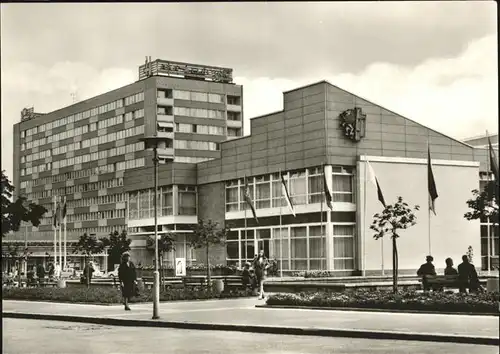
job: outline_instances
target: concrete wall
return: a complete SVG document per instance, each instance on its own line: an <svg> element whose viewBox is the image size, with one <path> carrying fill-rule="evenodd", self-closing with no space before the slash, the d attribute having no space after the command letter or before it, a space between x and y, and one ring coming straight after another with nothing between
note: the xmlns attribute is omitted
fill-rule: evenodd
<svg viewBox="0 0 500 354"><path fill-rule="evenodd" d="M179 163L168 163L158 165L158 186L162 186L171 185L173 178L174 184L192 185L196 185L196 179L197 173L195 164ZM154 177L153 166L149 167L145 167L131 170L126 170L124 176L124 189L126 192L143 189L154 188Z"/></svg>
<svg viewBox="0 0 500 354"><path fill-rule="evenodd" d="M411 269L416 270L425 260L425 256L430 253L434 258L436 269L441 270L445 267L444 260L451 256L457 266L461 261L461 256L466 253L470 244L476 253L476 264L480 266L479 254L480 250L479 221L467 221L463 216L468 210L466 201L471 195L470 191L478 186L478 164L469 162L433 160L433 171L439 196L435 202L437 215L431 214L431 251L429 252L429 244L428 229L429 225L428 210L427 171L426 159L388 159L384 162L376 162L377 157L369 158L381 186L387 204L396 202L398 196L402 196L410 206L419 205L421 210L416 213L418 223L409 229L401 231L398 241L399 261L400 270ZM365 248L365 261L367 271L380 271L382 262L381 249L383 241L383 261L385 270L392 270L392 244L389 237L379 241L373 238L374 232L369 229L374 214L383 210L382 204L378 201L376 187L368 181L366 185L366 214L364 214L364 186L365 166L364 162L357 162L360 175L358 188L359 228L360 247L358 248L360 260L363 260L363 244Z"/></svg>

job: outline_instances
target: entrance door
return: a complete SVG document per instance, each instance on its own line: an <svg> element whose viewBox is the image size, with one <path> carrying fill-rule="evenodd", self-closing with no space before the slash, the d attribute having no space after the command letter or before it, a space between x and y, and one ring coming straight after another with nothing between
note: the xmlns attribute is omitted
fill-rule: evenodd
<svg viewBox="0 0 500 354"><path fill-rule="evenodd" d="M265 250L264 251L265 256L269 258L270 256L270 241L269 239L265 239L263 240L258 240L258 248L256 253L259 254L261 249Z"/></svg>

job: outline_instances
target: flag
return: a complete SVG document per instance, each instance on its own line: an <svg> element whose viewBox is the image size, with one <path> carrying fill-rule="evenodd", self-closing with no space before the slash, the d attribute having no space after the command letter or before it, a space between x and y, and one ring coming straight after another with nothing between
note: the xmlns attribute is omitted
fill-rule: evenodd
<svg viewBox="0 0 500 354"><path fill-rule="evenodd" d="M367 166L369 174L369 179L371 183L375 186L376 186L377 190L378 199L382 204L385 208L386 206L385 200L380 186L380 185L372 167L369 161L367 161Z"/></svg>
<svg viewBox="0 0 500 354"><path fill-rule="evenodd" d="M54 211L53 220L53 224L54 228L58 228L57 227L60 223L60 205L57 201L56 208Z"/></svg>
<svg viewBox="0 0 500 354"><path fill-rule="evenodd" d="M491 142L490 137L488 137L489 152L490 166L491 171L493 174L495 178L496 183L498 183L499 179L499 168L497 159Z"/></svg>
<svg viewBox="0 0 500 354"><path fill-rule="evenodd" d="M333 199L333 195L331 183L331 178L327 179L326 176L326 166L323 166L323 172L324 190L325 196L328 207L332 210L333 210L332 199Z"/></svg>
<svg viewBox="0 0 500 354"><path fill-rule="evenodd" d="M257 223L259 223L258 220L251 196L250 197L250 192L247 179L245 175L245 184L244 195L244 199L251 209L254 217Z"/></svg>
<svg viewBox="0 0 500 354"><path fill-rule="evenodd" d="M436 216L435 205L435 201L438 197L438 195L435 182L434 177L432 170L431 159L430 151L430 147L428 147L428 161L427 165L428 175L428 191L430 198L430 203L429 207L433 212Z"/></svg>
<svg viewBox="0 0 500 354"><path fill-rule="evenodd" d="M62 219L65 223L65 220L67 212L67 204L65 199L64 204L62 210Z"/></svg>
<svg viewBox="0 0 500 354"><path fill-rule="evenodd" d="M282 195L285 196L288 205L294 217L296 216L294 208L294 206L290 197L285 179L284 180L284 175L281 175L282 189Z"/></svg>

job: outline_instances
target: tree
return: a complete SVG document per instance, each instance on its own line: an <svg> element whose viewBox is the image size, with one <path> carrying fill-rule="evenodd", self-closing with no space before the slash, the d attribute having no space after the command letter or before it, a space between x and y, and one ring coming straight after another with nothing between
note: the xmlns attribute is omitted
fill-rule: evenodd
<svg viewBox="0 0 500 354"><path fill-rule="evenodd" d="M26 198L23 196L19 197L15 202L11 202L15 188L14 188L3 170L1 173L1 197L2 219L2 237L3 237L12 231L18 231L20 227L21 221L30 222L33 226L38 227L40 224L40 220L47 211L47 209L34 203L28 203Z"/></svg>
<svg viewBox="0 0 500 354"><path fill-rule="evenodd" d="M21 285L21 261L27 262L30 256L34 252L30 252L28 248L22 248L21 250L20 243L15 243L7 243L7 248L4 250L2 246L2 258L6 258L8 260L8 264L7 268L10 269L10 261L13 261L13 265L17 264L18 276L18 280Z"/></svg>
<svg viewBox="0 0 500 354"><path fill-rule="evenodd" d="M108 247L108 255L111 263L114 264L120 263L122 254L127 251L130 251L130 245L132 240L127 237L127 231L123 229L121 233L117 232L119 231L110 232L109 237L101 239L104 245L104 247Z"/></svg>
<svg viewBox="0 0 500 354"><path fill-rule="evenodd" d="M87 287L91 286L90 285L90 268L88 262L87 264L88 260L92 255L102 253L107 242L105 238L98 239L94 234L89 235L85 232L79 239L74 248L72 253L79 253L84 254L84 258L87 271L86 278Z"/></svg>
<svg viewBox="0 0 500 354"><path fill-rule="evenodd" d="M419 207L417 204L413 210L409 207L407 203L403 201L403 197L399 197L396 203L392 205L387 205L384 209L381 214L378 213L374 215L373 224L369 227L377 233L373 236L377 240L381 238L385 235L390 235L392 240L393 252L393 292L396 293L398 285L398 261L397 240L400 236L397 230L407 229L416 224L416 217L413 211L419 211Z"/></svg>
<svg viewBox="0 0 500 354"><path fill-rule="evenodd" d="M215 222L211 220L205 221L200 219L197 225L192 228L193 232L190 242L190 246L196 249L202 248L206 248L207 262L207 284L209 287L211 283L210 260L209 256L211 251L209 250L211 245L224 245L227 238L227 235L230 229L225 227L220 227L218 222Z"/></svg>
<svg viewBox="0 0 500 354"><path fill-rule="evenodd" d="M168 232L162 234L158 240L158 255L160 263L160 283L163 284L163 259L165 254L171 251L175 251L175 234ZM155 241L154 237L148 236L146 243L146 248L153 251L155 250Z"/></svg>
<svg viewBox="0 0 500 354"><path fill-rule="evenodd" d="M498 224L499 210L497 201L496 197L497 193L498 185L495 181L489 181L481 193L478 189L471 190L474 198L466 201L468 207L473 210L464 214L464 218L468 220L474 220L484 218L489 218L494 224Z"/></svg>

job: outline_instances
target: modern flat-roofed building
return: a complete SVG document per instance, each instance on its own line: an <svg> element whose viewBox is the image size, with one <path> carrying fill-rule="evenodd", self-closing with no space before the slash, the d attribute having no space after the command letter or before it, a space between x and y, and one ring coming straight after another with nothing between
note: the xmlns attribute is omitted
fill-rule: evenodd
<svg viewBox="0 0 500 354"><path fill-rule="evenodd" d="M269 256L277 259L285 273L310 270L330 270L342 275L391 273L391 240L374 240L370 227L372 215L382 210L375 188L370 182L367 166L369 160L381 186L386 201L393 204L400 195L411 205L418 204L417 225L402 232L399 241L399 271L413 274L428 254L433 254L437 270L444 268L444 260L451 256L457 263L471 245L475 251L480 249L479 222L465 220L466 201L479 186L479 173L487 170L487 151L479 149L435 131L324 81L284 92L284 110L251 119L251 135L242 137L242 87L229 83L217 83L181 78L163 77L161 71L178 72L174 66L163 69L161 60L141 67L142 80L120 89L47 115L15 125L15 146L32 142L34 126L67 116L74 116L73 122L36 135L36 140L86 126L88 130L78 139L65 137L64 145L58 140L45 143L49 150L91 139L98 139L88 146L65 152L64 160L87 154L96 160L54 166L56 155L44 156L47 171L17 172L13 179L23 194L51 209L51 193L65 194L70 204L68 229L74 240L84 232L103 233L126 227L132 239L132 254L137 263L152 265L152 254L146 247L146 238L154 233L152 154L137 145L141 136L160 133L161 122L171 122L163 133L173 136L171 150L165 149L165 163L159 168L160 204L159 219L160 233L173 232L176 236L176 250L165 257L169 264L176 257L186 257L188 262L206 262L203 252L194 252L188 247L189 227L199 219L212 219L231 228L226 247L213 248L211 263L225 263L240 266L261 249ZM90 125L134 111L133 118L119 123L124 135L108 141L109 127L90 130ZM428 146L432 156L432 166L437 187L436 214L428 214L427 163ZM29 236L30 242L37 239L52 240L50 213L43 225ZM121 106L110 113L92 114L92 108L122 99ZM283 197L280 174L284 176L295 210L295 217ZM220 103L194 99L194 92L222 95ZM256 210L257 222L244 199L245 177ZM224 134L205 134L198 130L199 125L225 128ZM20 169L29 167L20 159L29 153L26 147L13 153ZM332 210L325 201L323 184L332 185ZM120 156L98 155L102 150L126 148ZM77 114L89 111L84 118L75 119ZM25 182L43 179L35 186ZM114 195L119 195L120 200L107 200ZM221 117L208 111L225 112ZM90 171L88 175L80 175L82 170ZM144 110L136 119L135 111ZM62 174L71 178L58 180ZM228 141L229 135L240 136Z"/></svg>
<svg viewBox="0 0 500 354"><path fill-rule="evenodd" d="M498 220L493 220L486 218L480 218L481 256L481 261L482 269L487 270L488 268L488 254L490 259L489 263L491 269L498 269L500 252L500 245L499 241L500 235L498 224ZM466 143L477 149L488 152L489 145L488 138L491 143L496 158L498 159L498 134L492 134L490 135L485 134L462 140ZM485 171L480 171L480 190L484 190L484 188L488 182L494 179L494 175L491 171L491 167L488 160L486 163L487 167Z"/></svg>

